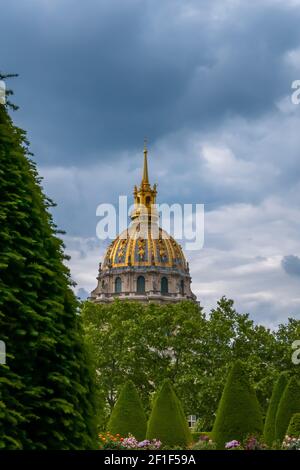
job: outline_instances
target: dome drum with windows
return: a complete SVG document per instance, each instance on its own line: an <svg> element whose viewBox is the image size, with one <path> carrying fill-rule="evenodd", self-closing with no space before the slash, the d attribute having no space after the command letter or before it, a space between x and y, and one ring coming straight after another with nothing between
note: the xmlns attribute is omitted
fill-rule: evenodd
<svg viewBox="0 0 300 470"><path fill-rule="evenodd" d="M122 300L133 300L145 302L176 302L186 299L196 301L196 297L191 290L191 278L189 272L189 267L180 245L164 230L159 226L156 208L156 185L151 187L148 176L147 149L144 148L144 165L142 182L139 188L134 187L134 209L131 217L132 221L129 227L116 238L109 246L105 254L103 262L99 264L98 284L96 289L92 291L90 299L95 302L103 303L112 301L116 297Z"/></svg>

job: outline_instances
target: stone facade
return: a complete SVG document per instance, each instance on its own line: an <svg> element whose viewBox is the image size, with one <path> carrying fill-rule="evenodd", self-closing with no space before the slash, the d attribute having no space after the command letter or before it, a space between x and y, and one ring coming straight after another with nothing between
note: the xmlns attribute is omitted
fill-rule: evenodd
<svg viewBox="0 0 300 470"><path fill-rule="evenodd" d="M98 285L91 295L91 299L95 302L107 303L113 301L115 297L124 300L131 300L145 302L171 303L183 300L196 300L195 296L192 292L190 287L191 279L188 272L179 272L176 270L153 267L139 269L130 267L126 268L112 268L103 272L100 264L98 279ZM138 278L144 278L145 284L144 292L142 292L142 284L138 289Z"/></svg>

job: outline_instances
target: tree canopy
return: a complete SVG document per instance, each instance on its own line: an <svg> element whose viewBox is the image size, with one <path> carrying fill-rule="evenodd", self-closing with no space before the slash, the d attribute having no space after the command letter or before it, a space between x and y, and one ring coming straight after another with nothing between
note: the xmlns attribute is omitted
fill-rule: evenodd
<svg viewBox="0 0 300 470"><path fill-rule="evenodd" d="M116 301L111 304L95 304L88 302L83 304L82 315L87 338L93 349L98 373L98 386L105 398L108 416L115 403L116 392L126 379L131 379L135 384L146 408L149 412L152 395L165 378L170 378L187 414L196 414L199 419L199 430L208 431L212 428L216 411L224 385L224 379L232 362L240 358L246 364L249 378L254 385L258 399L265 414L272 391L274 381L281 371L288 370L295 374L299 374L298 367L291 362L291 343L299 337L300 322L292 319L285 325L280 325L277 331L273 332L261 325L257 325L250 319L248 314L240 314L235 310L233 301L223 297L208 316L197 304L187 301L176 304L163 305Z"/></svg>

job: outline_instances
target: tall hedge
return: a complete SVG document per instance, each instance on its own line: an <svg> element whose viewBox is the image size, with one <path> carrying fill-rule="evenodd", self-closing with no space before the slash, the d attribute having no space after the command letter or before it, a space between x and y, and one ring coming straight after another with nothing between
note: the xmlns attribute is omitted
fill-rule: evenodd
<svg viewBox="0 0 300 470"><path fill-rule="evenodd" d="M154 401L152 411L149 419L147 431L147 439L152 439L156 438L160 440L164 446L174 447L175 446L187 446L192 440L191 434L189 430L187 421L181 403L176 395L174 390L169 380L165 380Z"/></svg>
<svg viewBox="0 0 300 470"><path fill-rule="evenodd" d="M286 434L289 423L292 417L296 413L300 413L300 386L296 378L292 377L289 381L283 393L279 403L278 410L276 415L275 434L276 440L281 442Z"/></svg>
<svg viewBox="0 0 300 470"><path fill-rule="evenodd" d="M286 372L282 372L275 383L269 403L265 420L264 429L264 441L267 445L271 446L274 441L276 440L275 435L275 428L276 416L278 408L279 403L285 388L288 382L288 375Z"/></svg>
<svg viewBox="0 0 300 470"><path fill-rule="evenodd" d="M300 413L295 413L292 417L289 424L287 431L287 435L291 437L293 437L300 438Z"/></svg>
<svg viewBox="0 0 300 470"><path fill-rule="evenodd" d="M4 105L0 105L0 293L0 339L6 343L7 356L5 365L0 365L0 449L78 449L93 448L96 434L94 400L94 388L88 353L83 343L81 327L77 313L77 302L72 292L69 272L64 263L63 243L56 235L57 231L49 211L52 202L43 194L35 165L30 159L25 132L14 125Z"/></svg>
<svg viewBox="0 0 300 470"><path fill-rule="evenodd" d="M108 429L111 433L115 434L119 433L122 437L131 434L140 440L145 438L147 426L147 421L145 413L143 409L142 404L136 389L132 381L127 381L121 391L118 399L114 407L108 423Z"/></svg>
<svg viewBox="0 0 300 470"><path fill-rule="evenodd" d="M245 439L247 435L252 434L259 437L262 433L263 425L261 410L254 390L249 382L247 372L243 363L239 360L234 363L228 374L223 393L219 405L215 421L213 428L212 437L220 449L224 448L224 444L229 441L235 439L241 441Z"/></svg>

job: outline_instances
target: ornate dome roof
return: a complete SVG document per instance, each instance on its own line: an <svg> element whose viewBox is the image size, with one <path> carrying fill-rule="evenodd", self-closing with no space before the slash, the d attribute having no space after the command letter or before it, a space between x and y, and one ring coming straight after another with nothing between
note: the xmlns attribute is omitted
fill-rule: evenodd
<svg viewBox="0 0 300 470"><path fill-rule="evenodd" d="M183 271L187 271L187 263L180 245L163 229L157 227L158 232L154 237L150 227L146 232L141 229L141 223L135 223L130 227L119 235L109 246L104 257L102 269L133 267L160 267L176 269Z"/></svg>
<svg viewBox="0 0 300 470"><path fill-rule="evenodd" d="M97 287L91 293L91 300L97 303L107 303L113 301L116 297L120 300L130 301L168 303L179 302L187 299L196 302L196 297L191 290L191 279L188 265L180 245L164 230L159 225L159 215L156 203L157 187L155 183L152 187L149 181L147 158L147 149L145 145L144 152L144 163L142 180L140 185L134 187L134 206L131 216L132 221L128 228L121 233L108 247L102 263L99 264L98 281Z"/></svg>

